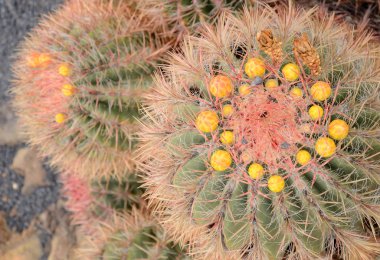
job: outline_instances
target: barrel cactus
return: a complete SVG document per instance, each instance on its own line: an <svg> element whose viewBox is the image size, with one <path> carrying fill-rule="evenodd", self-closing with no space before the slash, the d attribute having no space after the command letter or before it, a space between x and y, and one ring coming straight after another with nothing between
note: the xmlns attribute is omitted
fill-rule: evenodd
<svg viewBox="0 0 380 260"><path fill-rule="evenodd" d="M164 227L178 241L188 244L195 259L328 259L335 257L346 259L372 259L379 253L380 193L380 112L380 49L369 32L356 30L315 9L309 10L298 9L291 5L287 8L278 8L259 5L246 10L238 17L226 14L216 26L205 26L199 37L191 37L185 41L180 54L173 54L169 65L163 68L163 72L156 75L154 89L147 99L146 118L154 118L143 126L141 154L146 161L144 168L148 173L144 180L149 198L153 200Z"/></svg>
<svg viewBox="0 0 380 260"><path fill-rule="evenodd" d="M135 166L134 150L136 145L136 132L141 98L151 84L151 75L156 63L168 49L170 38L163 22L151 13L145 13L141 6L137 9L137 1L120 1L102 0L82 1L72 0L66 2L61 8L41 21L22 45L15 65L14 104L29 141L41 150L43 155L51 157L52 163L66 170L90 177L97 176L123 175L127 172L132 172Z"/></svg>
<svg viewBox="0 0 380 260"><path fill-rule="evenodd" d="M146 210L133 208L131 214L115 214L110 222L101 222L97 224L98 233L93 236L84 238L80 243L81 247L78 250L79 259L98 259L117 260L124 259L128 260L143 259L151 259L164 260L171 259L176 260L188 259L181 248L177 245L171 242L163 230L158 224L156 220L150 216Z"/></svg>
<svg viewBox="0 0 380 260"><path fill-rule="evenodd" d="M82 178L76 174L70 174L66 173L61 175L62 189L62 193L65 200L65 207L70 212L73 225L77 226L80 234L89 235L96 233L95 227L99 221L105 222L111 220L115 212L124 213L130 213L133 208L145 208L147 203L142 197L144 191L141 187L141 180L136 174L129 174L122 180L114 178L104 179L97 181L90 181L86 178Z"/></svg>

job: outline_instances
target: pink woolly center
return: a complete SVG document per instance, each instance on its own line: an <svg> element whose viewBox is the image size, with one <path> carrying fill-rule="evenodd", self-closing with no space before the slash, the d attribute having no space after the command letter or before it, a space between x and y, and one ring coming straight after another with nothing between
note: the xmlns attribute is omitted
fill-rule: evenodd
<svg viewBox="0 0 380 260"><path fill-rule="evenodd" d="M236 135L236 147L238 151L248 153L254 162L261 162L278 169L284 161L292 154L297 151L296 143L302 143L305 138L300 128L301 124L300 111L305 110L306 105L303 99L294 98L284 91L284 92L279 89L275 91L265 91L262 87L258 87L248 96L244 98L240 97L236 97L234 101L237 106L237 112L230 120L227 124L230 126Z"/></svg>

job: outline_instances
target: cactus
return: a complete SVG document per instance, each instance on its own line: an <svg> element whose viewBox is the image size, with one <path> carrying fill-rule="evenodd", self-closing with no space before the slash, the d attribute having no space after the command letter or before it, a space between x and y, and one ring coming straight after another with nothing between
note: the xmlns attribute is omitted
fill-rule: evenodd
<svg viewBox="0 0 380 260"><path fill-rule="evenodd" d="M170 241L162 229L154 219L143 209L138 210L133 208L131 214L115 214L112 218L112 222L101 222L97 224L98 233L94 236L84 238L78 251L79 259L96 259L115 260L124 259L128 260L141 259L158 259L162 260L173 259L188 259L183 253L181 248Z"/></svg>
<svg viewBox="0 0 380 260"><path fill-rule="evenodd" d="M147 163L143 166L147 173L144 179L148 197L154 201L163 226L177 241L188 244L196 259L329 259L335 257L346 259L372 259L380 253L378 240L380 217L380 164L380 102L379 97L380 75L380 48L369 32L357 30L316 9L302 10L291 5L287 8L277 8L260 5L246 10L238 17L228 14L215 26L205 26L199 37L191 37L185 41L180 54L173 54L169 64L155 78L155 86L147 99L146 117L154 120L144 123L141 136L144 143L140 151Z"/></svg>
<svg viewBox="0 0 380 260"><path fill-rule="evenodd" d="M130 174L124 180L119 180L115 178L107 179L103 179L100 181L89 181L85 178L81 178L78 174L70 174L66 173L61 175L62 183L62 192L65 199L65 205L67 210L71 213L72 223L78 227L79 233L89 235L97 232L93 228L97 222L110 220L115 212L126 213L130 213L133 208L141 208L146 207L146 203L142 198L144 189L140 188L141 182L140 178L134 174Z"/></svg>
<svg viewBox="0 0 380 260"><path fill-rule="evenodd" d="M159 12L167 23L173 35L176 35L177 39L177 43L180 43L184 36L193 34L197 32L197 28L204 23L214 23L222 13L227 10L240 10L244 4L248 4L254 1L248 0L186 0L182 1L172 0L146 0L143 4L146 11L154 14Z"/></svg>
<svg viewBox="0 0 380 260"><path fill-rule="evenodd" d="M157 17L144 12L144 8L135 10L136 1L97 0L87 1L70 0L54 13L42 20L22 45L15 65L14 104L29 141L41 150L43 155L51 157L52 163L70 172L75 172L83 176L98 177L125 174L134 170L136 159L134 155L137 127L136 120L140 115L140 103L142 96L148 89L151 83L151 76L154 66L170 46L170 38L166 32L165 23L159 23Z"/></svg>

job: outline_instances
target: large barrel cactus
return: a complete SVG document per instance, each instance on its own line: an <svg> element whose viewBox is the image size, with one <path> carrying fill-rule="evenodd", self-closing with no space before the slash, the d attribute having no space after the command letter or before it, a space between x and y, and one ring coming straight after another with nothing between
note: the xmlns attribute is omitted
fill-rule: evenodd
<svg viewBox="0 0 380 260"><path fill-rule="evenodd" d="M50 156L53 163L66 170L86 176L101 176L122 175L133 170L135 163L134 151L136 143L136 130L138 126L135 119L139 117L140 100L151 84L151 75L157 63L170 45L165 23L158 14L146 13L138 1L95 0L87 1L72 0L66 2L59 10L45 18L32 32L19 51L18 60L14 67L15 73L14 104L31 144L38 146L44 156Z"/></svg>
<svg viewBox="0 0 380 260"><path fill-rule="evenodd" d="M152 218L146 210L133 208L131 213L115 214L110 221L98 223L97 227L98 231L94 236L82 238L77 254L79 259L93 260L93 259L116 260L124 259L129 260L143 259L166 260L170 259L177 260L189 259L178 245L172 243L167 235L154 218Z"/></svg>
<svg viewBox="0 0 380 260"><path fill-rule="evenodd" d="M298 9L291 5L287 8L273 8L259 5L245 11L237 17L227 14L221 18L217 26L206 26L199 37L191 37L185 41L181 54L173 54L170 63L155 79L155 86L148 98L147 117L155 119L145 125L141 136L145 143L140 152L147 162L144 169L148 171L145 181L149 196L156 203L156 210L162 218L162 224L179 242L188 243L195 259L328 259L335 257L346 259L373 259L380 251L379 237L380 209L380 98L380 49L378 43L372 42L371 33L356 30L315 9L307 11Z"/></svg>

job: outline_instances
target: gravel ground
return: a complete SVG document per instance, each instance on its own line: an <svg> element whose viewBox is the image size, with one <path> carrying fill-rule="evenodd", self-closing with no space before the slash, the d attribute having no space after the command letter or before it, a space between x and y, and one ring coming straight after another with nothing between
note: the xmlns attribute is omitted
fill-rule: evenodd
<svg viewBox="0 0 380 260"><path fill-rule="evenodd" d="M21 141L11 144L4 144L0 142L0 214L5 218L8 228L15 233L20 233L26 230L30 227L35 229L37 233L44 253L40 259L47 259L49 252L49 248L52 237L52 232L47 228L35 223L34 219L39 216L58 201L59 197L59 186L57 173L48 167L46 163L42 163L43 175L44 180L39 184L30 188L27 192L22 191L25 187L28 176L24 176L20 171L12 168L12 164L19 149L27 147ZM38 21L41 16L57 7L63 0L0 0L0 110L0 127L6 125L16 125L16 119L10 108L8 91L10 86L10 81L12 77L10 65L17 47L28 32ZM33 168L30 172L34 175Z"/></svg>

